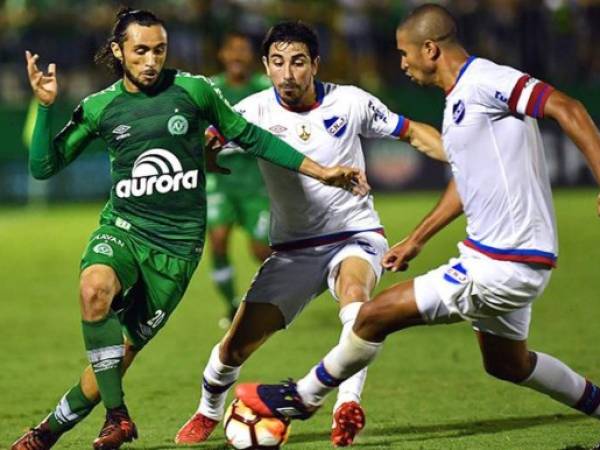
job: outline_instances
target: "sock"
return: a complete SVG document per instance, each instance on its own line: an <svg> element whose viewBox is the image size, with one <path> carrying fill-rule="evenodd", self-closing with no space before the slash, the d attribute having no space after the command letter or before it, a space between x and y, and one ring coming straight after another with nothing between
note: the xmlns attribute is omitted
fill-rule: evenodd
<svg viewBox="0 0 600 450"><path fill-rule="evenodd" d="M67 431L73 427L87 416L100 401L90 400L83 394L80 383L78 383L67 392L61 399L55 409L48 418L50 430L55 433L61 433Z"/></svg>
<svg viewBox="0 0 600 450"><path fill-rule="evenodd" d="M241 366L227 366L222 363L219 356L220 344L217 344L212 351L207 365L204 371L203 376L202 396L197 411L205 416L218 421L222 419L224 412L224 408L228 390L237 381L240 372Z"/></svg>
<svg viewBox="0 0 600 450"><path fill-rule="evenodd" d="M335 412L339 406L343 403L352 401L360 403L361 395L367 375L367 366L344 381L339 385L338 396L333 411ZM352 302L341 309L339 313L339 317L343 327L340 337L340 343L348 336L352 329L356 318L362 305L362 302Z"/></svg>
<svg viewBox="0 0 600 450"><path fill-rule="evenodd" d="M234 272L233 268L230 264L227 256L213 255L213 265L214 269L212 273L212 278L216 285L218 290L226 302L230 313L236 309L238 305L235 293L234 280Z"/></svg>
<svg viewBox="0 0 600 450"><path fill-rule="evenodd" d="M332 390L336 388L345 380L364 368L375 358L384 343L364 341L351 330L346 337L326 355L319 365L315 366L306 376L297 383L297 390L304 403L309 406L318 406L322 404L327 394Z"/></svg>
<svg viewBox="0 0 600 450"><path fill-rule="evenodd" d="M536 352L537 358L536 365L532 373L521 385L525 386L548 395L554 399L566 405L579 410L586 414L600 418L600 388L587 380L557 359L544 353Z"/></svg>
<svg viewBox="0 0 600 450"><path fill-rule="evenodd" d="M102 320L95 322L82 321L84 340L88 358L94 371L103 404L109 410L123 405L122 374L122 362L125 350L120 321L114 312L110 311L108 315Z"/></svg>

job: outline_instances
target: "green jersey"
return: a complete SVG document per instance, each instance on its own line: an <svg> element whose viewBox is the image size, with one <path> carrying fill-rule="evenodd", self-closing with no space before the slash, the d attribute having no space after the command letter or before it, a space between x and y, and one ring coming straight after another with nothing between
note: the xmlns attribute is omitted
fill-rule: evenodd
<svg viewBox="0 0 600 450"><path fill-rule="evenodd" d="M231 170L231 175L211 174L209 182L215 184L214 189L218 191L223 191L235 193L246 193L250 195L260 194L267 195L263 180L256 159L247 154L235 151L231 152L224 150L219 155L218 160L219 164ZM211 78L215 86L219 88L223 95L233 106L248 96L272 86L270 79L266 76L261 74L253 74L245 85L238 86L230 85L224 72ZM208 189L212 190L213 186Z"/></svg>
<svg viewBox="0 0 600 450"><path fill-rule="evenodd" d="M206 224L206 202L203 145L204 131L209 124L214 124L227 139L237 142L250 153L292 170L297 170L305 157L269 133L249 123L233 110L207 78L165 69L152 91L131 93L126 90L121 79L106 89L84 99L75 110L72 119L54 139L50 138L49 108L40 105L35 126L30 156L30 170L35 178L47 178L74 160L92 139L99 138L105 142L111 163L112 186L109 199L101 215L101 225L114 225L145 241L149 245L169 254L188 259L197 258L203 248Z"/></svg>

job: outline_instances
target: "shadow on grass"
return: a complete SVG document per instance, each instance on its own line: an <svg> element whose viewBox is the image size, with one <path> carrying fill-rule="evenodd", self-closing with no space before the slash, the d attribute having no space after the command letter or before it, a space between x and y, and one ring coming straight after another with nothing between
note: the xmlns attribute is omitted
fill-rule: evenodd
<svg viewBox="0 0 600 450"><path fill-rule="evenodd" d="M402 442L425 441L435 439L452 439L462 437L500 433L505 431L525 429L555 423L562 423L575 422L589 417L579 414L566 415L562 414L545 415L521 417L513 417L497 419L444 423L427 425L409 425L374 427L368 439L375 442L361 442L360 447L389 446ZM294 444L314 442L320 441L324 442L329 440L329 432L311 432L291 435L289 443ZM563 450L572 450L583 449L581 446L568 447Z"/></svg>

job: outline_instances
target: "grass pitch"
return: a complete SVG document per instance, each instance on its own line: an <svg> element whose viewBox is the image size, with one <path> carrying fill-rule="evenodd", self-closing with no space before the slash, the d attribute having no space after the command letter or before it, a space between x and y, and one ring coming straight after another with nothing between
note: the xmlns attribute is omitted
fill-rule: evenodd
<svg viewBox="0 0 600 450"><path fill-rule="evenodd" d="M389 449L584 449L600 440L600 424L535 392L493 380L483 372L474 335L467 324L410 329L390 337L377 361L371 366L364 395L367 425L356 444L358 448ZM100 205L54 206L44 209L0 208L1 253L0 352L0 448L6 448L28 427L36 424L76 380L86 362L81 334L77 293L79 260L87 239L96 226ZM216 325L225 310L209 279L209 258L205 257L185 298L165 329L140 355L125 379L126 400L140 432L140 439L123 449L174 449L173 438L180 425L194 412L198 401L201 373L212 347L224 333ZM531 348L553 354L593 380L600 381L600 326L598 263L600 259L599 233L600 223L595 214L595 192L590 190L558 191L555 196L560 236L560 263L544 296L535 303L530 340ZM242 371L241 379L273 382L290 376L299 378L337 342L340 328L336 306L327 293L314 301L288 331L279 333L252 357ZM435 203L438 194L376 195L376 202L391 243L401 239ZM464 223L460 220L432 240L405 275L386 275L379 289L439 265L456 254L455 243L464 237ZM288 449L329 449L330 408L334 398L310 421L293 423ZM60 440L57 449L89 449L103 421L102 407ZM237 233L232 246L240 291L247 287L256 267L249 257L245 237ZM218 429L200 449L225 449L222 430Z"/></svg>

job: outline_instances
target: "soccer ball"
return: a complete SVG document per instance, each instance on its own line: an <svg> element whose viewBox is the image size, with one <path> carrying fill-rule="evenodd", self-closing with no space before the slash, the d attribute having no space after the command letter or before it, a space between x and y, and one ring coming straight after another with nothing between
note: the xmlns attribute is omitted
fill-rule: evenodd
<svg viewBox="0 0 600 450"><path fill-rule="evenodd" d="M278 449L287 442L290 430L290 422L274 418L263 418L259 416L239 399L235 399L228 408L224 417L224 428L226 439L231 446L236 449L252 449L273 450Z"/></svg>

